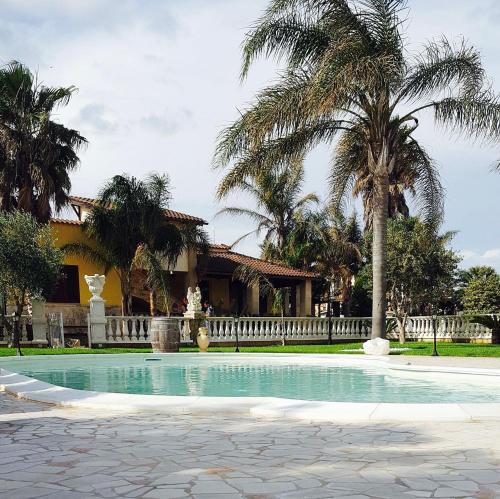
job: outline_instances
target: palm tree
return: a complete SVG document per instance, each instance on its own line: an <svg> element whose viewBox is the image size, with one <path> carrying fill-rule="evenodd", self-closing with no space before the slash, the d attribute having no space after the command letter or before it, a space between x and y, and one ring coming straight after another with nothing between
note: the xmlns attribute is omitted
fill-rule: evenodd
<svg viewBox="0 0 500 499"><path fill-rule="evenodd" d="M75 243L68 244L63 248L69 253L78 254L101 266L107 272L113 269L117 272L121 283L122 301L122 314L128 316L132 314L131 278L133 269L140 268L146 271L146 283L150 291L150 308L153 315L157 312L157 296L162 295L164 310L169 314L169 295L170 274L180 254L188 248L205 249L207 245L205 232L196 227L181 228L167 220L164 210L168 207L170 196L168 176L162 175L151 175L144 181L124 175L117 175L108 182L100 193L96 205L84 223L84 231L95 244Z"/></svg>
<svg viewBox="0 0 500 499"><path fill-rule="evenodd" d="M301 162L297 162L284 167L267 170L251 179L243 179L239 182L229 182L227 177L223 178L218 188L217 195L220 200L233 191L238 190L248 193L255 201L257 206L256 210L239 207L226 207L219 211L217 215L226 214L234 216L245 216L251 219L257 224L256 228L240 237L233 246L249 235L264 233L264 240L262 246L262 255L266 260L291 265L291 254L293 250L290 246L290 237L307 215L310 205L318 202L318 198L313 192L302 196L302 189L304 178L303 166Z"/></svg>
<svg viewBox="0 0 500 499"><path fill-rule="evenodd" d="M339 284L339 295L342 300L344 314L349 316L353 280L360 267L362 260L361 247L362 235L355 213L347 217L338 213L334 213L328 206L313 217L314 222L309 224L309 240L313 240L311 255L313 262L311 267L322 276L328 287L327 289L329 308L331 304L331 298L332 284Z"/></svg>
<svg viewBox="0 0 500 499"><path fill-rule="evenodd" d="M397 158L394 163L394 167L389 176L388 199L388 218L394 218L400 215L406 217L410 217L410 212L404 192L409 191L420 207L422 212L429 217L440 213L443 208L443 191L439 178L438 172L432 160L414 139L406 133L410 130L402 128L397 149ZM372 230L373 220L373 176L368 167L366 160L368 154L367 147L360 134L345 131L338 142L335 153L335 170L347 171L355 168L355 176L352 188L352 196L362 196L364 208L364 232ZM337 186L333 175L331 188L333 200L335 198Z"/></svg>
<svg viewBox="0 0 500 499"><path fill-rule="evenodd" d="M415 142L413 133L419 125L418 116L425 111L433 111L436 122L446 128L472 138L497 137L500 130L500 104L497 96L489 89L478 52L464 42L454 45L445 39L429 42L419 54L411 57L403 32L405 12L400 12L406 3L402 0L271 0L267 10L247 36L244 44L242 77L246 76L254 60L261 55L274 56L286 65L277 83L260 92L254 105L221 134L217 148L215 166L226 166L234 161L228 176L234 181L300 158L320 142L332 143L340 134L341 140L350 141L345 136L357 135L364 145L366 167L372 179L373 250L372 337L383 337L385 333L386 305L386 251L389 184L398 161L401 136ZM338 209L357 177L356 164L337 163L335 153L332 164L333 206ZM430 168L428 156L419 145L420 162ZM431 213L436 222L440 217L440 210L435 207Z"/></svg>
<svg viewBox="0 0 500 499"><path fill-rule="evenodd" d="M58 211L67 204L71 184L69 173L76 168L79 162L77 152L86 143L86 139L75 130L70 129L53 120L53 113L57 108L68 104L76 87L47 87L39 84L35 75L25 66L16 62L12 62L0 70L0 208L9 211L17 209L31 213L40 222L45 223L49 221L52 213L52 206Z"/></svg>

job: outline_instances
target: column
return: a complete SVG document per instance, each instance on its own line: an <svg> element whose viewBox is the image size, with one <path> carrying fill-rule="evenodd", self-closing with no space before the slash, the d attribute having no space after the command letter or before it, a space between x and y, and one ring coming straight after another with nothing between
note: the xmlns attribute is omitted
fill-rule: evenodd
<svg viewBox="0 0 500 499"><path fill-rule="evenodd" d="M300 286L300 316L312 316L312 283L310 279L306 279Z"/></svg>
<svg viewBox="0 0 500 499"><path fill-rule="evenodd" d="M254 315L259 316L259 309L260 293L259 284L247 287L247 297L248 311L250 315Z"/></svg>
<svg viewBox="0 0 500 499"><path fill-rule="evenodd" d="M47 337L47 320L45 310L46 301L42 299L32 299L31 301L32 315L33 345L44 346L48 344Z"/></svg>
<svg viewBox="0 0 500 499"><path fill-rule="evenodd" d="M295 315L296 317L300 317L304 314L302 314L301 301L301 292L302 284L299 284L295 286Z"/></svg>

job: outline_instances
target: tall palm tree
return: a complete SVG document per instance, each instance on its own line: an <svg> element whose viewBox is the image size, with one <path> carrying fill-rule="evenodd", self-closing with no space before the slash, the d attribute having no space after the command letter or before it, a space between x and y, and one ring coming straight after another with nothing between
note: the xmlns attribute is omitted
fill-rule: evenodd
<svg viewBox="0 0 500 499"><path fill-rule="evenodd" d="M399 215L409 217L410 213L405 194L408 190L425 216L430 217L441 212L443 208L443 191L439 178L439 174L432 160L414 139L406 133L410 130L402 128L397 149L397 158L394 163L394 167L389 176L388 197L388 217L393 218ZM364 208L364 228L367 232L372 229L373 219L373 196L374 190L373 175L368 167L366 159L368 154L367 145L360 134L345 131L338 142L335 152L335 171L355 169L355 176L352 186L352 196L362 196ZM337 187L334 174L332 180L332 198L336 199Z"/></svg>
<svg viewBox="0 0 500 499"><path fill-rule="evenodd" d="M237 189L250 195L256 203L257 209L237 207L226 207L219 211L217 215L226 214L234 216L244 216L250 218L257 224L256 228L240 237L233 245L252 234L264 234L264 240L262 246L262 256L268 260L285 264L291 264L290 257L291 257L290 236L301 222L311 205L318 202L318 198L314 193L302 194L302 189L304 178L304 172L302 162L295 162L294 164L266 170L250 179L242 179L238 182L229 182L227 177L223 178L218 188L217 195L220 200Z"/></svg>
<svg viewBox="0 0 500 499"><path fill-rule="evenodd" d="M57 211L67 204L71 184L69 173L76 168L79 162L78 151L87 141L78 131L67 128L53 119L53 114L56 109L69 103L76 87L47 87L40 84L34 74L25 66L15 61L0 69L0 208L9 211L17 209L30 213L39 221L43 223L48 222L52 213L52 205Z"/></svg>
<svg viewBox="0 0 500 499"><path fill-rule="evenodd" d="M244 43L242 77L246 76L254 60L261 55L274 56L286 66L277 83L259 92L255 104L222 133L217 147L215 166L226 166L234 161L228 175L233 181L303 156L309 150L321 142L331 143L339 136L356 134L365 145L365 162L372 179L373 239L373 299L372 303L373 337L383 337L385 333L386 305L386 253L388 202L390 179L398 161L402 135L415 140L413 133L421 123L417 117L426 110L432 111L436 122L449 130L473 138L498 136L500 129L500 106L498 98L489 88L478 52L464 42L454 45L445 39L429 42L419 54L412 57L403 34L405 0L271 0L267 10L248 34ZM332 163L333 205L338 208L357 176L356 165L336 163L335 155ZM420 145L420 163L428 163ZM439 210L433 210L434 219L439 220Z"/></svg>
<svg viewBox="0 0 500 499"><path fill-rule="evenodd" d="M151 175L143 181L124 175L117 175L106 184L99 194L97 203L83 225L84 230L94 244L72 243L65 246L64 251L73 254L78 254L99 265L107 272L113 269L117 272L121 283L122 301L122 314L128 316L132 314L132 303L131 282L133 268L140 268L146 271L146 283L150 291L150 304L152 315L157 311L157 298L159 293L162 297L165 311L169 314L169 296L170 272L182 252L190 248L207 249L207 235L197 227L180 227L168 221L164 211L168 206L170 196L168 176L162 175Z"/></svg>

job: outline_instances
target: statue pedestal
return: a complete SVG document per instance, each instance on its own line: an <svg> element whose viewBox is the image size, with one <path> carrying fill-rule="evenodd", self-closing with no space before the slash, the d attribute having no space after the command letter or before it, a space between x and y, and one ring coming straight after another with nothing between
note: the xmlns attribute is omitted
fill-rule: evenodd
<svg viewBox="0 0 500 499"><path fill-rule="evenodd" d="M188 311L183 314L185 320L188 320L189 324L190 337L194 344L196 344L196 341L199 327L204 323L206 316L205 312L199 311Z"/></svg>
<svg viewBox="0 0 500 499"><path fill-rule="evenodd" d="M105 314L105 301L99 296L94 296L89 300L90 308L89 312L90 328L90 345L101 345L106 343L106 326L107 320Z"/></svg>

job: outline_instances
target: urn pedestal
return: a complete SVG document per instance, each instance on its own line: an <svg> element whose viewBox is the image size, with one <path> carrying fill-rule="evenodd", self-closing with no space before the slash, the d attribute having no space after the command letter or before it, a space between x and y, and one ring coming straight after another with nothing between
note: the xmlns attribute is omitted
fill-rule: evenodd
<svg viewBox="0 0 500 499"><path fill-rule="evenodd" d="M197 340L198 331L200 326L204 325L206 317L205 313L201 311L188 311L184 313L184 318L189 321L189 325L190 337L194 344L196 344Z"/></svg>
<svg viewBox="0 0 500 499"><path fill-rule="evenodd" d="M179 324L177 319L165 317L154 317L151 322L151 342L153 353L164 353L179 352L180 338Z"/></svg>

